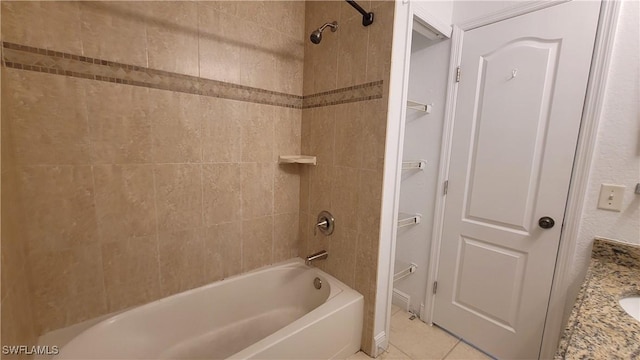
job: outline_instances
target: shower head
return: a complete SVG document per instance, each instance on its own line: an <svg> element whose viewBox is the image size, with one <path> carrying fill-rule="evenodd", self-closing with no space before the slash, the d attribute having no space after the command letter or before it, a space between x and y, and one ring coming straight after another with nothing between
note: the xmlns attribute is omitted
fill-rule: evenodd
<svg viewBox="0 0 640 360"><path fill-rule="evenodd" d="M335 21L331 23L326 23L316 30L311 33L310 38L311 42L315 44L319 44L321 42L322 38L322 34L324 30L326 27L330 27L332 32L333 32L337 31L338 25L336 21Z"/></svg>

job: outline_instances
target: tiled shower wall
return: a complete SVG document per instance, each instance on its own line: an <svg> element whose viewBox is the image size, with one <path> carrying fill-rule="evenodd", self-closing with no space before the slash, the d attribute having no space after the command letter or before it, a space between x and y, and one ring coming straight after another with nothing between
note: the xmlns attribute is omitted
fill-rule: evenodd
<svg viewBox="0 0 640 360"><path fill-rule="evenodd" d="M2 314L1 323L2 344L32 344L36 336L30 300L30 291L28 286L26 250L23 245L24 238L20 235L20 203L15 189L17 176L13 153L5 122L2 122L1 137L1 200L2 204L1 215L1 232L2 236L1 243L1 301L0 306ZM0 81L5 79L0 77Z"/></svg>
<svg viewBox="0 0 640 360"><path fill-rule="evenodd" d="M304 2L12 2L2 1L3 68L2 73L2 226L2 344L23 343L33 336L103 314L150 301L238 273L298 255L299 167L277 165L277 155L300 153L304 30ZM5 158L5 143L15 155L15 172ZM13 217L17 225L9 229L4 215Z"/></svg>
<svg viewBox="0 0 640 360"><path fill-rule="evenodd" d="M381 199L387 112L387 93L389 80L394 6L392 1L358 1L361 6L374 12L375 22L367 28L361 25L362 18L347 2L324 2L307 2L305 11L307 35L326 22L339 21L338 32L325 31L320 45L305 42L304 67L304 95L328 92L360 84L382 81L381 91L369 99L341 104L304 108L302 118L302 152L317 156L317 166L304 168L301 176L300 217L301 238L300 257L321 250L328 250L329 258L316 264L365 296L365 314L361 348L369 354L373 349L373 328L381 205ZM320 210L329 210L336 219L335 233L328 237L312 232Z"/></svg>

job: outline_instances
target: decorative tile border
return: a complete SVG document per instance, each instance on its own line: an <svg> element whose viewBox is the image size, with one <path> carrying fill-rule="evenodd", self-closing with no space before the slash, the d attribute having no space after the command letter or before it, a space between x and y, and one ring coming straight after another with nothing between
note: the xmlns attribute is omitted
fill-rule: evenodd
<svg viewBox="0 0 640 360"><path fill-rule="evenodd" d="M367 83L345 88L304 96L303 101L303 108L311 108L327 106L353 102L382 98L383 94L383 80Z"/></svg>
<svg viewBox="0 0 640 360"><path fill-rule="evenodd" d="M383 80L306 96L289 94L187 75L109 61L39 48L6 42L2 42L2 63L5 67L122 84L152 88L220 98L299 109L326 106L382 98Z"/></svg>

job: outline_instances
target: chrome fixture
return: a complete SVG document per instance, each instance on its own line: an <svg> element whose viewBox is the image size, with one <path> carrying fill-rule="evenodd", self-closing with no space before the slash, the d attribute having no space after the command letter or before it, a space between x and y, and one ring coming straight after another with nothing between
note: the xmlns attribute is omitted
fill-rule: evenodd
<svg viewBox="0 0 640 360"><path fill-rule="evenodd" d="M336 32L338 27L338 25L337 21L335 21L331 23L326 23L316 30L311 33L310 38L311 42L315 44L319 44L321 42L322 38L322 34L326 27L331 27L331 32Z"/></svg>
<svg viewBox="0 0 640 360"><path fill-rule="evenodd" d="M335 225L335 220L332 214L327 211L321 211L317 218L317 222L314 228L314 237L317 233L317 229L319 229L321 233L327 236L331 235L333 233Z"/></svg>
<svg viewBox="0 0 640 360"><path fill-rule="evenodd" d="M315 278L313 283L315 288L317 289L321 289L322 285L322 280L319 278L317 277Z"/></svg>
<svg viewBox="0 0 640 360"><path fill-rule="evenodd" d="M353 0L346 0L347 4L348 3L358 11L363 16L362 20L362 24L363 26L367 26L372 24L374 20L374 13L372 12L368 12L368 13Z"/></svg>
<svg viewBox="0 0 640 360"><path fill-rule="evenodd" d="M306 262L305 260L306 265L311 266L313 261L318 260L328 259L328 254L325 250L321 250L323 251L318 252L306 257Z"/></svg>

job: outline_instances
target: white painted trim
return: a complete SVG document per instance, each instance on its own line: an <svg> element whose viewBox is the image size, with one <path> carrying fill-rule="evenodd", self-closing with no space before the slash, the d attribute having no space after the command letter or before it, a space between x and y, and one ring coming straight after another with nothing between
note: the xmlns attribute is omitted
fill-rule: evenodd
<svg viewBox="0 0 640 360"><path fill-rule="evenodd" d="M443 185L448 178L448 174L454 123L458 86L456 80L456 68L460 65L462 53L463 31L458 27L454 25L451 41L451 45L448 84L445 104L446 108L443 123L441 153L438 174L439 191L441 195L436 198L429 263L427 278L427 288L424 301L424 306L421 310L420 318L424 321L430 324L432 323L435 298L433 292L432 285L437 278L437 272L439 260L439 254L446 201Z"/></svg>
<svg viewBox="0 0 640 360"><path fill-rule="evenodd" d="M443 22L436 16L431 13L421 2L417 2L413 1L410 6L410 11L413 16L409 18L415 17L421 23L436 30L444 35L448 38L450 38L452 33L452 26Z"/></svg>
<svg viewBox="0 0 640 360"><path fill-rule="evenodd" d="M494 23L511 18L529 13L546 8L564 3L571 0L553 0L551 1L540 1L524 2L509 8L476 18L471 19L459 24L457 24L462 30L467 31Z"/></svg>
<svg viewBox="0 0 640 360"><path fill-rule="evenodd" d="M406 312L408 312L410 308L411 299L410 295L407 294L395 288L393 288L393 290L392 303L395 304L400 307ZM398 303L400 304L402 305L398 305Z"/></svg>
<svg viewBox="0 0 640 360"><path fill-rule="evenodd" d="M380 234L375 309L374 334L390 334L390 326L395 250L399 196L399 186L401 178L402 154L402 141L404 137L404 122L408 87L403 85L408 83L411 40L412 17L410 11L410 4L406 2L395 1L394 18L387 122L385 149ZM384 337L380 344L376 344L370 355L376 358L380 347L384 348L388 347L388 338Z"/></svg>
<svg viewBox="0 0 640 360"><path fill-rule="evenodd" d="M384 331L377 334L374 338L374 346L376 350L377 354L375 355L377 356L381 354L387 349L388 345L388 340L385 332Z"/></svg>
<svg viewBox="0 0 640 360"><path fill-rule="evenodd" d="M602 1L600 17L598 26L590 75L588 83L582 120L565 215L549 304L541 349L541 358L552 358L557 348L560 335L563 328L565 305L568 299L566 292L570 284L570 268L574 261L584 203L584 197L587 192L588 182L596 141L601 112L603 107L609 67L614 45L614 41L621 1Z"/></svg>

